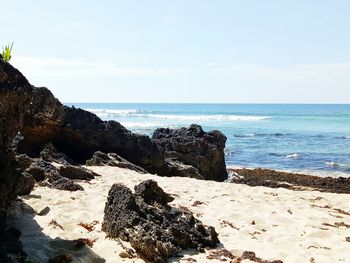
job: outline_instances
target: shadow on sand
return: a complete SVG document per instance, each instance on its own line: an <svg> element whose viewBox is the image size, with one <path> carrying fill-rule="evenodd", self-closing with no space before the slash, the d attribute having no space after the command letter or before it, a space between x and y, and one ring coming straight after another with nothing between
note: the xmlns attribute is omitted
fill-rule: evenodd
<svg viewBox="0 0 350 263"><path fill-rule="evenodd" d="M8 225L21 231L20 239L22 242L23 249L27 255L26 261L33 263L56 262L75 262L98 263L104 263L105 259L102 258L86 245L80 245L73 240L66 240L58 237L54 239L43 233L41 228L34 218L36 213L32 207L26 204L19 199L18 199L8 208ZM67 254L71 261L67 261L60 259L57 261L51 261L49 260L61 255ZM30 195L23 198L41 198L34 195Z"/></svg>

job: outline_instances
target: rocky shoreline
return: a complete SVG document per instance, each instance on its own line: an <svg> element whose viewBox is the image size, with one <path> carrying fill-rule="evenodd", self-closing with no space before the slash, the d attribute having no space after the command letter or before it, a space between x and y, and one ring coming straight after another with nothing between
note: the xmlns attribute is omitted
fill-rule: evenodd
<svg viewBox="0 0 350 263"><path fill-rule="evenodd" d="M330 177L322 177L310 175L271 170L272 169L238 169L228 168L228 172L231 174L231 178L227 181L234 183L245 184L251 186L263 186L273 188L283 188L300 191L304 190L309 191L316 191L332 193L337 193L350 194L350 178L340 177L336 178Z"/></svg>

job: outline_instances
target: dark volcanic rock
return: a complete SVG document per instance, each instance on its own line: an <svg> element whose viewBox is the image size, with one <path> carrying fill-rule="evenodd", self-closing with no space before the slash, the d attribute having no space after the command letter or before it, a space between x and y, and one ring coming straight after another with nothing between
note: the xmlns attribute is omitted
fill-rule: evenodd
<svg viewBox="0 0 350 263"><path fill-rule="evenodd" d="M57 168L50 163L38 158L31 158L24 154L22 154L16 156L16 160L20 165L22 174L23 173L27 173L31 175L34 179L35 181L40 182L46 179L49 174L53 171L57 171Z"/></svg>
<svg viewBox="0 0 350 263"><path fill-rule="evenodd" d="M57 172L52 172L47 180L48 181L43 184L46 185L49 187L54 188L59 190L74 191L79 191L77 190L83 191L84 189L82 186L72 181L71 179L63 177Z"/></svg>
<svg viewBox="0 0 350 263"><path fill-rule="evenodd" d="M181 162L175 159L166 159L167 167L167 176L171 176L188 177L202 180L206 179L200 174L199 170L191 165L188 165Z"/></svg>
<svg viewBox="0 0 350 263"><path fill-rule="evenodd" d="M94 114L80 109L64 107L65 119L60 134L55 138L54 143L58 150L66 154L74 160L81 163L85 163L96 151L109 152L116 153L131 162L142 167L153 174L159 172L164 165L164 160L160 147L146 135L140 135L132 133L116 121L103 121Z"/></svg>
<svg viewBox="0 0 350 263"><path fill-rule="evenodd" d="M18 164L15 158L16 154L14 150L22 151L33 150L37 145L53 138L58 131L58 127L63 123L63 107L46 88L34 88L21 73L4 60L0 59L0 201L0 210L5 208L11 200L12 200L20 193L28 193L29 189L28 186L32 184L32 179L27 174L24 176L20 173L22 164ZM19 130L22 135L17 137L12 143L13 138L18 134ZM28 185L26 183L26 179L28 179Z"/></svg>
<svg viewBox="0 0 350 263"><path fill-rule="evenodd" d="M163 191L163 189L158 186L157 182L156 182L152 180L147 180L142 182L139 185L135 186L135 196L142 198L144 202L150 205L154 205L156 203L161 204L159 205L165 206L170 202L171 202L175 199Z"/></svg>
<svg viewBox="0 0 350 263"><path fill-rule="evenodd" d="M59 152L58 151L55 146L51 143L48 143L44 145L42 150L40 152L40 156L42 160L49 162L54 162L65 165L73 164L74 163L73 160L72 160L64 154Z"/></svg>
<svg viewBox="0 0 350 263"><path fill-rule="evenodd" d="M82 167L69 165L67 166L62 166L58 169L61 176L71 179L90 180L95 178L95 176L99 176L99 175Z"/></svg>
<svg viewBox="0 0 350 263"><path fill-rule="evenodd" d="M154 181L148 180L135 187L137 193L133 194L129 188L119 184L114 184L110 190L105 208L104 220L102 226L102 230L106 232L108 237L117 238L130 242L131 245L142 258L148 262L166 262L167 258L173 256L182 250L192 248L202 252L204 247L216 247L219 242L217 233L213 227L206 227L198 220L193 217L192 213L181 211L168 205L172 198L163 191Z"/></svg>
<svg viewBox="0 0 350 263"><path fill-rule="evenodd" d="M199 174L203 176L207 180L223 181L227 178L227 174L224 156L224 149L226 141L226 136L218 131L204 132L199 125L192 124L189 128L182 128L174 130L173 129L163 128L157 129L154 133L152 138L164 148L164 156L170 161L176 160L185 164L190 165L197 169Z"/></svg>
<svg viewBox="0 0 350 263"><path fill-rule="evenodd" d="M19 195L26 195L30 194L30 193L34 187L35 183L35 179L29 173L25 172L24 172L20 178L17 187L18 188L17 193Z"/></svg>
<svg viewBox="0 0 350 263"><path fill-rule="evenodd" d="M90 159L86 161L86 165L91 166L105 166L103 165L109 166L113 166L117 167L124 168L136 171L140 173L146 173L148 172L144 169L132 163L121 157L117 154L116 153L112 153L106 154L99 151L98 151L96 152L95 152L91 159Z"/></svg>

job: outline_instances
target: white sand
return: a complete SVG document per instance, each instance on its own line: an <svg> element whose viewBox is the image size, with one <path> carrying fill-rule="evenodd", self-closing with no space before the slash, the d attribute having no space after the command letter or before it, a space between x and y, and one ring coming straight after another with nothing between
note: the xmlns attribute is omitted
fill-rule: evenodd
<svg viewBox="0 0 350 263"><path fill-rule="evenodd" d="M103 219L105 202L109 189L113 183L121 183L132 189L137 184L146 179L154 179L167 193L174 194L175 199L171 204L175 206L181 205L190 209L204 224L214 226L219 234L219 238L225 248L237 256L241 255L243 251L254 251L258 257L269 260L279 259L285 262L350 262L350 243L344 239L350 236L350 228L342 226L337 227L327 226L323 223L333 224L340 221L350 225L350 216L335 210L339 209L350 212L350 196L345 194L335 194L315 192L298 192L285 189L274 189L263 187L251 187L244 185L195 180L196 179L173 177L169 178L142 174L124 169L112 167L95 167L91 169L102 175L88 183L80 182L86 191L71 192L55 190L44 187L36 187L31 195L22 198L24 202L38 212L47 206L52 210L45 216L35 216L33 220L31 215L20 202L16 202L13 207L14 222L22 232L22 239L25 250L33 262L46 262L49 257L60 252L68 251L70 243L66 241L51 241L56 238L67 239L88 238L97 239L92 249L80 250L75 255L79 254L80 259L73 262L98 262L94 257L94 252L108 262L144 262L139 259L121 259L118 254L123 250L117 241L106 239L104 234L101 230L101 223ZM188 253L181 259L175 258L169 262L189 262L186 258L193 258L200 262L221 262L207 259L209 251L204 254L198 254L192 255ZM77 224L82 223L90 223L96 220L99 221L94 231L89 232ZM191 206L196 200L206 203L198 206ZM49 224L53 219L64 229Z"/></svg>

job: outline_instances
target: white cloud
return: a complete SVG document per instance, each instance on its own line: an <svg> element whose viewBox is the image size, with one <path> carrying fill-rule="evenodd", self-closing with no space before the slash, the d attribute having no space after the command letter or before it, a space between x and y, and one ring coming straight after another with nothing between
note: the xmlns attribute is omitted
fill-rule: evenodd
<svg viewBox="0 0 350 263"><path fill-rule="evenodd" d="M104 76L127 77L152 76L154 77L163 76L192 76L204 79L209 76L219 79L226 78L231 81L238 79L242 81L246 79L250 81L252 80L261 81L267 85L271 81L287 85L292 83L307 84L312 84L316 85L325 82L337 82L342 81L342 85L346 85L350 84L350 63L332 63L318 64L292 65L285 67L275 68L257 64L239 64L225 65L214 63L207 64L202 66L174 68L169 67L163 68L136 68L118 66L113 63L104 61L89 61L74 59L66 59L51 57L35 58L37 57L14 57L11 63L17 67L29 77L39 77L43 78L48 77L77 77L95 77Z"/></svg>
<svg viewBox="0 0 350 263"><path fill-rule="evenodd" d="M26 74L33 77L38 76L45 77L43 76L52 77L83 77L114 76L118 76L120 77L127 76L170 75L180 72L180 70L166 69L161 69L131 68L120 67L112 63L100 61L88 61L72 59L64 59L52 57L45 57L41 58L31 57L14 57L11 62L15 66L17 67Z"/></svg>

